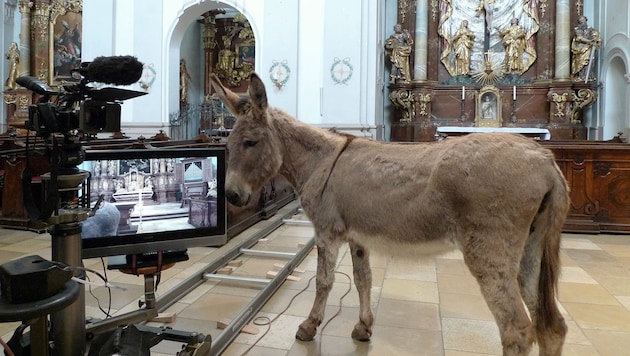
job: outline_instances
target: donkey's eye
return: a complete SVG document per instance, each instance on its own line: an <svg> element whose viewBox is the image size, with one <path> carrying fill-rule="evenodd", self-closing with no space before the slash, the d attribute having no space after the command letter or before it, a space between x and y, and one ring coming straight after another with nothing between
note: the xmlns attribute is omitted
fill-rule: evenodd
<svg viewBox="0 0 630 356"><path fill-rule="evenodd" d="M255 146L258 142L253 140L245 140L244 143L244 147L246 148L250 148Z"/></svg>

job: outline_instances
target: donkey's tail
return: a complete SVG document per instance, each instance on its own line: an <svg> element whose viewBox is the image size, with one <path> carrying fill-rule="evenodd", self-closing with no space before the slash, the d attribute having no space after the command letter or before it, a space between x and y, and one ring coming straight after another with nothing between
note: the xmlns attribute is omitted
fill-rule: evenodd
<svg viewBox="0 0 630 356"><path fill-rule="evenodd" d="M538 227L543 227L542 237L540 273L538 283L538 299L536 309L536 327L540 346L552 352L548 354L554 354L561 349L566 331L566 325L558 309L556 302L557 285L560 272L560 241L563 227L570 205L569 188L561 171L554 160L554 166L557 173L554 175L552 188L546 194L541 205L537 218Z"/></svg>

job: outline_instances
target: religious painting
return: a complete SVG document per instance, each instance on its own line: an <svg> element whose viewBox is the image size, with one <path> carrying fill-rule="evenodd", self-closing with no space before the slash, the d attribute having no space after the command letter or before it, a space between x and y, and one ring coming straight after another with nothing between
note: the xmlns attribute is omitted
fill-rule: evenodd
<svg viewBox="0 0 630 356"><path fill-rule="evenodd" d="M51 17L51 29L50 33L52 45L50 49L51 55L50 65L51 69L51 84L57 85L64 81L76 81L71 76L72 70L78 68L82 60L81 54L82 46L82 7L80 3L76 4L71 1L63 3L58 2L54 4Z"/></svg>
<svg viewBox="0 0 630 356"><path fill-rule="evenodd" d="M455 76L470 73L474 78L476 73L482 73L488 70L492 70L506 74L522 75L537 59L535 37L540 27L538 12L538 0L440 0L440 11L438 29L441 49L440 60L451 76ZM468 34L465 41L461 41L461 34L465 29ZM471 67L461 70L458 60ZM514 39L518 39L518 46L514 46ZM468 58L460 58L463 52Z"/></svg>
<svg viewBox="0 0 630 356"><path fill-rule="evenodd" d="M237 46L236 50L237 54L237 58L236 61L239 67L243 67L246 63L251 65L253 67L255 63L255 44L241 44Z"/></svg>
<svg viewBox="0 0 630 356"><path fill-rule="evenodd" d="M480 127L502 127L502 116L501 112L502 104L501 97L499 89L494 86L484 86L480 91L477 97L475 126Z"/></svg>

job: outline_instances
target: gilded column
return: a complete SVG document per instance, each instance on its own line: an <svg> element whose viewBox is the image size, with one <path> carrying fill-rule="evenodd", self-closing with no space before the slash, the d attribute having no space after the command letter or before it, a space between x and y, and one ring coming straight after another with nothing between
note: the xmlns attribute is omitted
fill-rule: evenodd
<svg viewBox="0 0 630 356"><path fill-rule="evenodd" d="M204 98L210 96L212 91L211 84L209 79L215 65L214 57L216 58L215 52L217 47L217 37L216 16L219 14L225 14L225 10L221 9L212 10L202 15L203 19L197 21L202 24L202 28L201 37L203 42L204 56Z"/></svg>
<svg viewBox="0 0 630 356"><path fill-rule="evenodd" d="M417 0L416 17L415 45L414 72L413 79L417 81L425 81L427 80L428 38L428 0Z"/></svg>
<svg viewBox="0 0 630 356"><path fill-rule="evenodd" d="M555 75L555 80L569 80L570 76L570 45L571 41L570 32L570 0L556 0L556 26Z"/></svg>
<svg viewBox="0 0 630 356"><path fill-rule="evenodd" d="M29 1L20 1L19 6L19 10L21 14L21 25L19 38L20 38L19 48L20 50L19 76L30 75L30 59L31 33L30 29L31 15L30 11L33 3Z"/></svg>
<svg viewBox="0 0 630 356"><path fill-rule="evenodd" d="M40 0L39 2L35 2L30 35L31 35L31 50L34 54L30 57L32 58L30 71L33 76L35 76L41 80L47 82L49 78L49 44L50 35L49 33L50 5Z"/></svg>

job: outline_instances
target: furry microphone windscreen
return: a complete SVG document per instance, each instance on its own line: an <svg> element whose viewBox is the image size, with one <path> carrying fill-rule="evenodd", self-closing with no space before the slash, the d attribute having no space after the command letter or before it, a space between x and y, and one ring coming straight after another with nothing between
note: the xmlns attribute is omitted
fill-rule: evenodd
<svg viewBox="0 0 630 356"><path fill-rule="evenodd" d="M135 83L142 77L143 65L135 56L110 56L108 57L102 56L96 58L87 65L87 69L84 75L89 81L107 83L105 84L128 85Z"/></svg>

